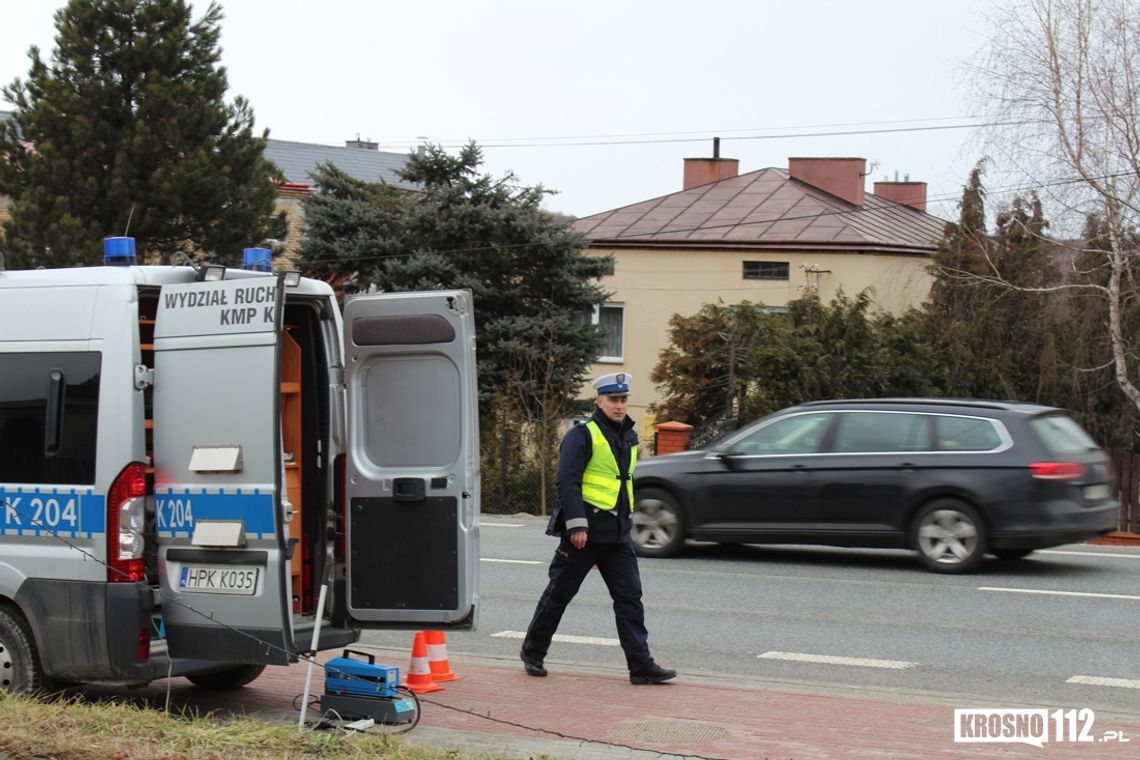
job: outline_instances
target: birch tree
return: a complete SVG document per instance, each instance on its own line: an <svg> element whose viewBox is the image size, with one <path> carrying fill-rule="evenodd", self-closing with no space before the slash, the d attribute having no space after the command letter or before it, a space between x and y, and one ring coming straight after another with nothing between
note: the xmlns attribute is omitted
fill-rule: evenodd
<svg viewBox="0 0 1140 760"><path fill-rule="evenodd" d="M1125 324L1127 305L1137 294L1135 231L1140 224L1140 4L1132 0L1012 0L995 18L983 58L973 66L976 93L992 127L989 146L994 163L1019 174L1027 187L1036 189L1048 209L1056 236L1067 249L1061 277L1042 283L1015 282L992 259L983 273L958 272L962 276L1031 292L1083 291L1102 307L1107 350L1102 363L1112 367L1117 385L1135 408L1140 408L1140 390L1137 386L1137 362ZM1079 234L1092 220L1101 233L1095 240Z"/></svg>

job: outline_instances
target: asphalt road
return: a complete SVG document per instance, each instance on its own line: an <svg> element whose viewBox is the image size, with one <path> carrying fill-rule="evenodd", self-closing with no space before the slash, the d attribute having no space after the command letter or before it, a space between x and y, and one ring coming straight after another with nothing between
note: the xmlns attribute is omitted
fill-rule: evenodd
<svg viewBox="0 0 1140 760"><path fill-rule="evenodd" d="M1082 708L1131 717L1140 712L1140 548L1075 544L1039 552L1017 562L990 561L977 573L961 577L925 573L907 552L823 548L690 545L686 555L675 559L641 561L651 647L658 662L686 673L737 682L778 683L812 689L869 687L961 699L978 706ZM543 521L533 517L484 516L481 534L481 602L477 631L448 633L450 653L514 658L542 587L555 540L542 534ZM546 664L555 671L560 663L624 669L606 588L595 573L568 610ZM411 648L408 632L366 632L362 643L389 648Z"/></svg>

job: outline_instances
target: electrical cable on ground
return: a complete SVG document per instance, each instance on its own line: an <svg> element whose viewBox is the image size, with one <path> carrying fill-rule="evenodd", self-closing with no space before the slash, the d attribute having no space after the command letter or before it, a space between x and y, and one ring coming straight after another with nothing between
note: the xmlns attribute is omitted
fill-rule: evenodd
<svg viewBox="0 0 1140 760"><path fill-rule="evenodd" d="M473 716L492 722L584 744L595 744L655 754L662 757L693 758L697 760L728 760L723 758L689 754L682 754L577 736L504 719L420 697L405 686L399 686L398 691L408 695L414 700L415 710L413 718L409 725L376 723L374 727L386 725L401 725L400 729L383 731L383 733L404 734L414 729L420 722L423 704L430 704L449 710ZM246 631L242 631L196 609L190 605L167 596L159 591L160 598L182 607L231 632L242 635L264 645L269 650L276 650L306 662L310 662L323 670L328 670L327 665L316 661L316 654L305 652L291 653ZM33 516L21 510L21 514L29 518L30 523L46 531L72 549L106 568L122 573L118 568L113 568L84 549L68 540L50 527L37 520ZM307 726L311 731L335 728L341 729L345 721L337 714L336 723L330 722L328 714L336 711L326 711L317 722ZM352 674L338 671L339 676L371 683L368 679ZM296 695L293 700L294 709L300 710L298 702L302 695ZM170 681L168 677L167 690L167 711L169 711ZM173 662L167 652L168 674ZM310 697L310 704L319 703L319 698ZM142 581L134 581L146 588L151 589ZM360 730L349 728L345 731L355 732Z"/></svg>
<svg viewBox="0 0 1140 760"><path fill-rule="evenodd" d="M649 749L622 743L587 738L548 729L539 728L525 724L499 718L472 710L453 706L426 698L422 698L423 702L502 725L506 725L585 744L594 744L650 753L663 757L692 758L696 760L729 760L724 758L686 753L676 753L658 749Z"/></svg>

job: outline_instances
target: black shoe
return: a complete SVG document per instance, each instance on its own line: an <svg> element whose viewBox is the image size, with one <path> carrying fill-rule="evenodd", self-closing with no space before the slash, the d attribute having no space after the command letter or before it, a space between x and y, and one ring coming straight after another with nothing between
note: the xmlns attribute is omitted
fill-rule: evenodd
<svg viewBox="0 0 1140 760"><path fill-rule="evenodd" d="M631 684L639 685L650 684L658 684L673 679L677 674L676 670L664 668L655 663L646 671L639 673L630 673L630 680Z"/></svg>
<svg viewBox="0 0 1140 760"><path fill-rule="evenodd" d="M524 650L520 650L520 657L524 665L524 669L528 675L538 677L545 677L548 673L543 664L542 660L530 657L526 654Z"/></svg>

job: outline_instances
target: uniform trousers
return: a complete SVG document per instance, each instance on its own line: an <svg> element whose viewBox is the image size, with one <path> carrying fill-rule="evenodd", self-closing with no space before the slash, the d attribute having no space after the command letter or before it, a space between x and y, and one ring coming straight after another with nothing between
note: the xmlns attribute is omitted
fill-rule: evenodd
<svg viewBox="0 0 1140 760"><path fill-rule="evenodd" d="M539 600L522 648L525 655L540 661L544 659L566 608L576 594L592 567L596 564L611 596L619 640L631 673L642 673L651 668L654 662L649 652L642 600L642 587L635 553L630 542L602 543L588 540L584 549L575 549L564 535L548 570L549 582Z"/></svg>

